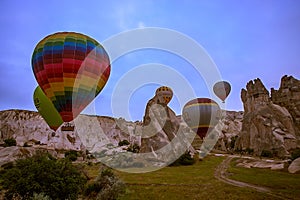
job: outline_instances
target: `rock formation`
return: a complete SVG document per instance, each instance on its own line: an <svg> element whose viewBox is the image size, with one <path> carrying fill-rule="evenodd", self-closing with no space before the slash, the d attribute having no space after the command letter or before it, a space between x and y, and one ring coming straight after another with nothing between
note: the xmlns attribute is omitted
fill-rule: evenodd
<svg viewBox="0 0 300 200"><path fill-rule="evenodd" d="M151 152L157 157L156 151L158 151L164 147L168 146L173 145L174 151L173 150L164 156L171 156L170 154L175 155L176 153L176 148L179 148L180 144L184 149L187 145L191 147L185 149L188 149L193 153L195 153L194 147L190 146L192 140L181 138L180 143L176 143L174 138L178 139L182 135L192 132L190 128L178 117L176 115L174 111L165 104L160 104L156 95L148 101L145 111L145 114L143 120L142 134L141 143L141 153ZM190 134L195 137L194 133ZM163 156L160 160L164 160Z"/></svg>
<svg viewBox="0 0 300 200"><path fill-rule="evenodd" d="M264 152L270 152L273 156L284 157L289 155L289 150L293 149L297 147L297 135L293 118L287 109L272 102L268 91L263 84L260 79L256 79L247 83L246 89L242 89L241 94L241 98L243 102L245 110L243 120L242 129L236 142L235 147L236 150L247 150L253 152L254 155L260 155Z"/></svg>
<svg viewBox="0 0 300 200"><path fill-rule="evenodd" d="M286 76L286 75L282 77L280 87L277 91L273 88L271 88L271 99L274 104L277 104L287 109L291 115L296 126L295 125L296 131L296 135L300 136L300 81L291 76Z"/></svg>

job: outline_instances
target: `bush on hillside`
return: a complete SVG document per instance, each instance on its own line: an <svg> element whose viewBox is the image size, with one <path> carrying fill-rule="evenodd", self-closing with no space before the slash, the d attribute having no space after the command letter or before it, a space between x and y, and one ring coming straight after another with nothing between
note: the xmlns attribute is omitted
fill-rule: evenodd
<svg viewBox="0 0 300 200"><path fill-rule="evenodd" d="M294 160L300 157L300 148L296 148L298 149L294 149L291 154L291 160Z"/></svg>
<svg viewBox="0 0 300 200"><path fill-rule="evenodd" d="M265 157L269 158L273 157L273 153L271 151L267 150L262 150L261 155L261 157Z"/></svg>
<svg viewBox="0 0 300 200"><path fill-rule="evenodd" d="M118 145L119 146L123 146L131 144L127 141L129 140L123 140L119 142Z"/></svg>
<svg viewBox="0 0 300 200"><path fill-rule="evenodd" d="M70 150L70 151L65 152L65 158L69 159L71 161L76 161L78 156L78 152L74 150Z"/></svg>
<svg viewBox="0 0 300 200"><path fill-rule="evenodd" d="M176 161L175 161L169 166L173 166L188 165L193 165L195 163L195 159L191 156L189 152L188 152L186 153L185 153L179 157Z"/></svg>
<svg viewBox="0 0 300 200"><path fill-rule="evenodd" d="M4 147L15 146L16 146L16 140L13 138L7 138L9 139L5 139L4 142Z"/></svg>
<svg viewBox="0 0 300 200"><path fill-rule="evenodd" d="M135 143L136 144L130 145L127 149L127 151L135 153L139 153L140 149L139 145Z"/></svg>

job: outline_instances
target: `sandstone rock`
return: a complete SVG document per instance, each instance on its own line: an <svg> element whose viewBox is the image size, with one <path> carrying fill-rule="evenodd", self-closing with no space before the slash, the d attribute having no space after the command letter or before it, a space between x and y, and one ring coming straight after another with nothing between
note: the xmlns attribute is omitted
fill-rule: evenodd
<svg viewBox="0 0 300 200"><path fill-rule="evenodd" d="M284 107L275 104L270 100L269 93L264 86L260 79L256 79L247 83L246 89L242 89L241 96L244 106L245 112L244 112L242 128L235 145L235 150L253 150L254 155L260 156L263 151L269 151L274 155L282 158L289 154L289 150L297 147L297 138L294 121L288 110Z"/></svg>
<svg viewBox="0 0 300 200"><path fill-rule="evenodd" d="M300 172L300 157L296 159L289 165L288 169L289 173L296 173Z"/></svg>

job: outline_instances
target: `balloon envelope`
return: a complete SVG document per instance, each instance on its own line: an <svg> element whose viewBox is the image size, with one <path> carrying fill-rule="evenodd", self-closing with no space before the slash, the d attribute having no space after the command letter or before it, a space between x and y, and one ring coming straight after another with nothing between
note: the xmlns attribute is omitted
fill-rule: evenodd
<svg viewBox="0 0 300 200"><path fill-rule="evenodd" d="M214 101L208 98L196 98L186 103L183 109L182 114L184 120L187 124L194 132L198 134L200 138L204 138L211 129L215 127L215 126L218 122L219 121L220 109L219 105Z"/></svg>
<svg viewBox="0 0 300 200"><path fill-rule="evenodd" d="M49 126L49 127L55 131L56 131L63 122L63 121L60 115L52 103L44 93L39 86L35 89L33 96L34 104L37 109L39 113L44 119Z"/></svg>
<svg viewBox="0 0 300 200"><path fill-rule="evenodd" d="M171 100L173 96L173 92L172 89L166 86L162 86L157 89L155 94L157 95L160 102L167 105Z"/></svg>
<svg viewBox="0 0 300 200"><path fill-rule="evenodd" d="M213 87L213 90L216 96L218 97L224 102L225 100L228 96L231 90L231 86L230 83L229 83L225 81L222 81L215 83Z"/></svg>
<svg viewBox="0 0 300 200"><path fill-rule="evenodd" d="M68 122L72 120L98 95L105 85L110 75L110 64L109 57L104 48L95 40L83 34L71 32L59 32L48 36L41 40L35 47L32 57L32 68L37 81L39 85L45 94L52 102L54 106L62 117L63 121Z"/></svg>

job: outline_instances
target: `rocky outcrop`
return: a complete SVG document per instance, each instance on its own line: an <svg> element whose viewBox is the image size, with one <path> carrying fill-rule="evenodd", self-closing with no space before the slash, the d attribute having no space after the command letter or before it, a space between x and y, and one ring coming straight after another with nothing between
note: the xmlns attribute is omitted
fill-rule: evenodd
<svg viewBox="0 0 300 200"><path fill-rule="evenodd" d="M283 76L281 80L280 89L276 90L273 88L271 88L271 99L274 104L277 104L287 109L291 115L295 124L296 134L296 135L300 136L300 81L291 76Z"/></svg>
<svg viewBox="0 0 300 200"><path fill-rule="evenodd" d="M247 83L246 89L242 89L241 94L241 98L243 102L245 111L244 114L242 128L235 145L235 150L246 150L250 151L255 155L260 155L264 152L270 152L273 156L284 157L289 155L289 150L293 149L297 147L297 140L294 119L286 108L273 103L270 98L269 93L259 78L254 80Z"/></svg>
<svg viewBox="0 0 300 200"><path fill-rule="evenodd" d="M219 138L214 148L217 150L220 150L226 152L230 152L234 150L234 145L235 139L238 135L242 129L243 111L238 111L240 112L234 111L223 111L223 116L224 116L219 122L215 128L218 133L219 137Z"/></svg>
<svg viewBox="0 0 300 200"><path fill-rule="evenodd" d="M237 162L237 165L235 165L239 167L250 168L256 168L267 169L276 170L280 170L284 169L285 163L287 163L287 160L276 160L278 161L272 160L266 160L248 159L239 159L235 162Z"/></svg>

